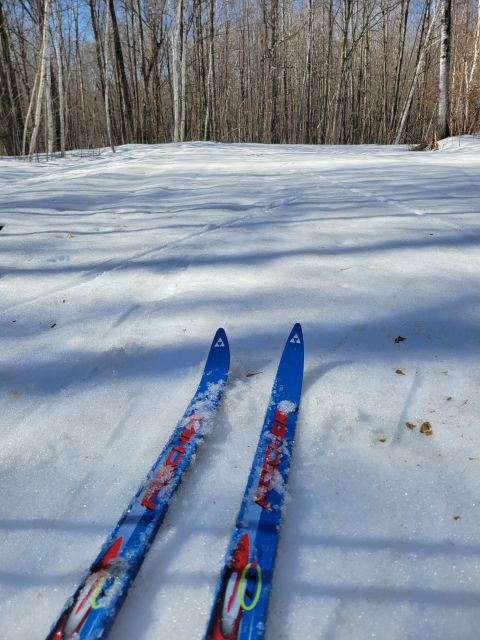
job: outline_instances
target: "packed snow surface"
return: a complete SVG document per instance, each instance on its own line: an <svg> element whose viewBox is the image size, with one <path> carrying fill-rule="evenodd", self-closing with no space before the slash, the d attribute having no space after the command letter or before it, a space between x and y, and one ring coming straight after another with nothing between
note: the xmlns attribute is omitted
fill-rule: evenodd
<svg viewBox="0 0 480 640"><path fill-rule="evenodd" d="M43 639L169 437L194 392L215 330L223 325L230 339L232 368L222 404L111 632L114 640L200 639L204 632L216 581L241 501L281 350L294 321L303 323L306 359L304 386L266 634L267 640L468 639L479 637L480 602L480 138L468 137L445 140L437 152L413 153L402 147L216 145L211 143L123 147L94 156L72 152L67 159L29 164L10 159L0 160L0 315L2 344L0 360L0 638Z"/></svg>

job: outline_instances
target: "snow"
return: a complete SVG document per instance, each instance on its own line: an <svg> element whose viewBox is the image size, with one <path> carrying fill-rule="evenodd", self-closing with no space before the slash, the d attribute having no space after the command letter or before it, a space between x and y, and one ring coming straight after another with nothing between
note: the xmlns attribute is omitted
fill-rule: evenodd
<svg viewBox="0 0 480 640"><path fill-rule="evenodd" d="M287 415L294 412L296 408L296 404L292 402L287 400L284 400L279 403L278 404L278 409L282 414Z"/></svg>
<svg viewBox="0 0 480 640"><path fill-rule="evenodd" d="M232 367L223 402L110 634L116 640L203 637L213 592L245 486L281 350L294 321L302 322L306 353L304 386L266 634L266 640L467 639L476 637L480 623L480 466L479 396L480 138L472 136L442 141L439 152L410 152L404 147L218 145L211 143L124 147L95 156L71 153L67 159L29 164L9 159L0 160L0 241L2 252L0 275L1 370L0 636L23 640L44 637L167 440L195 390L214 331L223 325L230 341ZM421 423L431 422L433 435L420 434Z"/></svg>

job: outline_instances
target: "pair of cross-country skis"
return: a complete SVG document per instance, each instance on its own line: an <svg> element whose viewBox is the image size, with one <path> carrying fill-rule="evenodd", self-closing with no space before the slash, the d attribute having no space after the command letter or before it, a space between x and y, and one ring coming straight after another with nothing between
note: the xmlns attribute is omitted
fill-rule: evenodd
<svg viewBox="0 0 480 640"><path fill-rule="evenodd" d="M303 377L304 353L302 329L297 323L289 335L280 361L241 506L216 589L205 640L260 640L264 635L271 584L292 450ZM170 501L206 432L223 393L229 371L230 357L228 341L224 329L219 329L214 337L198 389L168 442L74 594L68 601L46 640L84 640L105 639L169 507Z"/></svg>

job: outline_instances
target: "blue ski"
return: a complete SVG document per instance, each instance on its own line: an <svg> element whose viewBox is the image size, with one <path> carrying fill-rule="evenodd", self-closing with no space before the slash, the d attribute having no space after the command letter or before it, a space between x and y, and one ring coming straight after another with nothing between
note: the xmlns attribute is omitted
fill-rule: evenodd
<svg viewBox="0 0 480 640"><path fill-rule="evenodd" d="M292 451L303 377L304 351L302 328L297 323L288 337L279 366L243 499L220 577L217 586L205 640L260 640L264 635L268 609L268 604L283 507Z"/></svg>
<svg viewBox="0 0 480 640"><path fill-rule="evenodd" d="M199 386L184 415L155 463L73 596L68 600L56 623L49 634L46 640L93 640L99 638L105 639L167 511L172 497L181 482L182 477L205 434L206 429L211 421L222 394L228 374L230 357L228 341L224 329L219 329L214 338Z"/></svg>

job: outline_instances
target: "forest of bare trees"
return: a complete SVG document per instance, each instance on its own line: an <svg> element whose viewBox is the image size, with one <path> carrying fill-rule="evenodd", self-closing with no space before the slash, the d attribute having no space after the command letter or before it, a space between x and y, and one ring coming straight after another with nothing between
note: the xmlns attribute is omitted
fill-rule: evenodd
<svg viewBox="0 0 480 640"><path fill-rule="evenodd" d="M62 153L69 148L91 148L128 143L148 143L193 140L278 143L422 143L450 134L479 131L480 123L480 0L0 0L0 154L31 156L37 152Z"/></svg>

